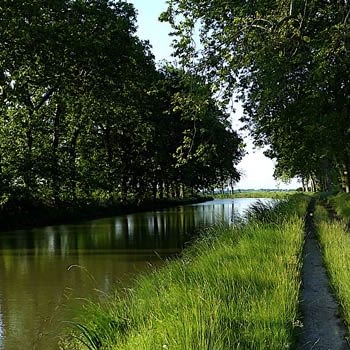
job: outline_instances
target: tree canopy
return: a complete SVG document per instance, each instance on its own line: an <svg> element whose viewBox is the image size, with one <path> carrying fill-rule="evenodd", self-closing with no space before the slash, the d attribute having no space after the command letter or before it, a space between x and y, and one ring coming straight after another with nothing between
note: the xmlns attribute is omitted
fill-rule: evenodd
<svg viewBox="0 0 350 350"><path fill-rule="evenodd" d="M235 166L242 156L241 139L229 126L228 117L212 96L209 83L185 70L166 66L157 70L149 43L139 39L136 34L136 12L132 5L125 1L89 0L28 1L4 0L0 5L0 160L1 206L10 206L15 202L51 205L114 199L125 201L129 198L142 199L146 197L178 196L187 189L196 190L240 178Z"/></svg>
<svg viewBox="0 0 350 350"><path fill-rule="evenodd" d="M175 37L174 44L177 56L187 65L190 57L196 60L198 70L228 99L235 95L243 104L245 113L243 119L258 145L268 145L267 155L277 160L276 176L298 176L306 181L311 179L315 188L327 190L337 186L349 187L350 162L349 123L349 44L349 26L350 4L345 0L334 1L304 0L247 1L169 0L168 10L160 17L172 24Z"/></svg>

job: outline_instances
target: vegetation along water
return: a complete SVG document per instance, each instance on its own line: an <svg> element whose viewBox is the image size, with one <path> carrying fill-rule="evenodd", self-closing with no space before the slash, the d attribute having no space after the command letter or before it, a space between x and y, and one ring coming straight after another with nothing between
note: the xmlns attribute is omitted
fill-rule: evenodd
<svg viewBox="0 0 350 350"><path fill-rule="evenodd" d="M0 350L32 349L43 350L56 350L59 336L68 325L64 322L74 319L76 311L84 299L97 300L106 296L116 288L120 289L130 287L131 282L138 273L152 269L164 264L164 259L180 253L186 243L191 241L203 227L224 221L229 223L257 199L238 199L234 200L217 200L199 204L173 207L167 209L122 215L89 221L81 221L69 224L4 232L0 232Z"/></svg>
<svg viewBox="0 0 350 350"><path fill-rule="evenodd" d="M317 206L315 213L315 219L320 242L322 247L325 263L330 276L331 285L336 295L341 308L341 313L348 328L348 333L350 329L350 267L349 263L350 247L350 237L349 233L350 215L350 198L349 194L342 193L335 196L332 196L327 199L328 203L328 211L321 205ZM332 210L329 212L329 207Z"/></svg>
<svg viewBox="0 0 350 350"><path fill-rule="evenodd" d="M248 223L242 222L232 226L225 224L215 226L206 230L198 241L186 250L179 259L167 262L160 270L138 278L132 288L117 291L115 295L99 303L92 303L87 306L80 319L74 322L75 331L65 339L64 345L69 349L175 349L179 350L202 349L292 349L295 344L295 329L298 324L298 304L300 281L301 255L304 234L303 219L308 201L304 196L279 203L273 208L260 204L254 206L250 211Z"/></svg>
<svg viewBox="0 0 350 350"><path fill-rule="evenodd" d="M159 19L171 25L175 62L155 62L150 43L137 36L137 14L131 1L89 0L76 1L6 0L1 5L0 41L0 229L21 225L34 227L48 219L60 222L111 210L150 203L154 209L163 200L177 200L232 187L242 177L236 167L245 154L243 137L233 128L230 112L238 101L244 112L239 117L257 146L266 146L265 154L276 161L275 176L283 180L299 177L302 191L350 191L350 79L350 2L345 0L331 1L284 1L169 0ZM236 222L234 227L222 226L211 229L178 260L168 263L159 271L138 279L135 285L104 305L92 305L84 322L76 321L76 332L61 345L67 347L135 349L152 348L152 343L163 349L280 349L293 346L297 315L303 215L308 197L290 197L275 209L256 206L248 223ZM168 235L166 229L171 223L187 229L187 221L157 214L142 221L139 216L35 230L1 233L0 348L7 350L38 346L58 313L71 295L76 286L85 286L84 277L94 284L94 275L103 295L113 288L110 278L95 267L106 265L115 278L116 271L145 269L145 259L134 253L146 238L144 254L154 258L153 264L163 263L161 256L179 252L188 237L182 237L183 231ZM347 225L336 220L349 220L349 196L342 194L328 199L333 209L329 223L323 208L316 207L316 223L329 274L345 316L348 312L347 264L341 252L348 253ZM71 275L73 285L60 284L60 290L53 286L63 276ZM154 234L140 234L136 221L142 222L142 233L154 226ZM29 337L24 330L32 327L35 336ZM44 308L48 317L35 317ZM130 253L136 267L129 268ZM25 294L27 283L35 287Z"/></svg>

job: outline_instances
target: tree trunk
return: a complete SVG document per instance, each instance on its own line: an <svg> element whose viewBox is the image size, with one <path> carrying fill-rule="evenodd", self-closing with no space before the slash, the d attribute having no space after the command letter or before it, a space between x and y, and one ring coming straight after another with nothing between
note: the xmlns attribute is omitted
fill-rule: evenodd
<svg viewBox="0 0 350 350"><path fill-rule="evenodd" d="M316 191L317 193L317 190L316 181L314 176L311 176L310 181L311 179L311 191L315 193Z"/></svg>
<svg viewBox="0 0 350 350"><path fill-rule="evenodd" d="M343 174L344 189L346 193L349 193L350 191L350 185L349 172L348 168L350 167L346 166L344 171Z"/></svg>
<svg viewBox="0 0 350 350"><path fill-rule="evenodd" d="M32 157L33 137L32 130L31 126L28 126L28 130L26 131L27 145L26 159L25 160L26 168L25 166L23 177L26 189L27 189L28 193L32 191L32 171L33 161Z"/></svg>
<svg viewBox="0 0 350 350"><path fill-rule="evenodd" d="M323 180L322 189L323 191L330 192L332 189L332 183L330 175L329 166L329 161L328 159L324 159L322 162L323 174Z"/></svg>
<svg viewBox="0 0 350 350"><path fill-rule="evenodd" d="M152 184L152 195L154 202L157 198L157 182L155 179Z"/></svg>
<svg viewBox="0 0 350 350"><path fill-rule="evenodd" d="M59 181L59 174L60 170L58 164L58 150L60 138L60 119L63 112L63 107L60 102L57 102L56 109L54 119L53 141L52 144L52 152L53 158L51 166L52 187L53 193L53 200L55 205L58 203L59 199L60 186Z"/></svg>
<svg viewBox="0 0 350 350"><path fill-rule="evenodd" d="M168 181L166 181L165 184L165 190L167 198L170 198L170 186Z"/></svg>
<svg viewBox="0 0 350 350"><path fill-rule="evenodd" d="M127 179L125 175L122 175L121 186L121 196L122 204L126 204L127 202L127 196L128 192Z"/></svg>
<svg viewBox="0 0 350 350"><path fill-rule="evenodd" d="M308 192L308 189L307 182L303 176L301 180L302 182L302 188L303 192Z"/></svg>
<svg viewBox="0 0 350 350"><path fill-rule="evenodd" d="M161 182L158 184L159 188L159 198L162 199L164 198L164 184L165 183Z"/></svg>
<svg viewBox="0 0 350 350"><path fill-rule="evenodd" d="M71 166L70 173L70 180L69 178L70 186L70 190L72 197L73 201L75 201L77 197L76 190L77 192L77 174L75 160L76 162L76 147L80 130L81 129L76 129L73 134L71 141L70 154L70 168Z"/></svg>

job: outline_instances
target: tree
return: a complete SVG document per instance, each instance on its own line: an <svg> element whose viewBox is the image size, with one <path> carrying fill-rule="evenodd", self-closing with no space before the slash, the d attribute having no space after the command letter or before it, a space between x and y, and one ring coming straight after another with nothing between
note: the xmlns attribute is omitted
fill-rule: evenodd
<svg viewBox="0 0 350 350"><path fill-rule="evenodd" d="M231 129L228 116L222 109L218 102L213 98L210 86L201 77L177 68L166 66L162 72L159 89L162 103L163 112L153 121L160 127L156 128L158 132L156 140L158 152L163 149L167 152L157 153L156 164L159 171L158 176L164 183L158 185L168 187L173 184L181 184L192 190L214 186L231 179L235 181L239 180L239 175L235 167L242 157L242 139Z"/></svg>
<svg viewBox="0 0 350 350"><path fill-rule="evenodd" d="M312 176L331 178L328 170L333 163L342 174L349 173L348 107L349 103L349 17L350 6L347 1L304 1L290 0L268 1L264 0L252 1L198 1L170 0L167 12L162 15L162 19L170 22L178 39L175 43L176 53L185 65L189 60L189 56L196 57L199 69L209 80L216 84L218 90L223 89L228 100L235 91L243 102L245 113L244 120L251 131L257 144L266 144L270 146L269 155L277 159L280 169L292 176L308 177ZM197 51L188 36L198 31L200 43ZM326 184L330 181L318 181Z"/></svg>
<svg viewBox="0 0 350 350"><path fill-rule="evenodd" d="M1 24L1 65L0 80L2 95L1 113L1 134L2 138L1 167L2 175L6 182L7 192L21 193L23 197L59 200L75 199L78 194L91 195L92 188L101 186L101 173L108 174L109 181L117 171L112 169L118 161L114 159L110 140L113 127L122 125L118 118L129 120L128 125L136 124L140 118L136 110L150 75L156 72L148 44L140 41L136 36L135 12L131 5L121 1L116 3L100 0L96 1L63 1L42 3L42 1L5 1ZM144 135L139 131L135 132L128 128L134 139ZM116 187L115 181L107 186L109 190Z"/></svg>
<svg viewBox="0 0 350 350"><path fill-rule="evenodd" d="M167 192L177 196L185 186L195 189L222 181L228 177L238 178L235 165L241 156L240 139L229 127L225 113L212 98L210 88L202 78L172 69L157 72L149 44L136 37L136 18L133 6L125 1L93 0L31 1L5 0L0 6L3 11L0 23L0 155L1 203L9 205L36 206L85 205L96 200L103 201L154 198ZM231 154L224 154L229 147Z"/></svg>

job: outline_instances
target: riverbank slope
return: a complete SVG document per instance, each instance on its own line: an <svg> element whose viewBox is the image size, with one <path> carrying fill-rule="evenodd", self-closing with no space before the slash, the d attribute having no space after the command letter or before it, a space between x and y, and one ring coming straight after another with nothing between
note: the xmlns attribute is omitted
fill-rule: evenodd
<svg viewBox="0 0 350 350"><path fill-rule="evenodd" d="M103 346L113 349L125 350L133 349L148 350L157 348L177 350L192 349L210 349L221 350L230 348L255 349L271 349L294 348L296 326L298 322L298 306L300 279L301 257L304 231L303 221L308 201L304 196L278 203L274 209L261 207L251 213L249 223L242 223L235 226L221 225L206 230L198 241L185 251L180 259L168 262L164 268L137 279L133 288L119 293L113 297L99 304L91 304L75 323L76 332L64 340L65 349L94 349Z"/></svg>

